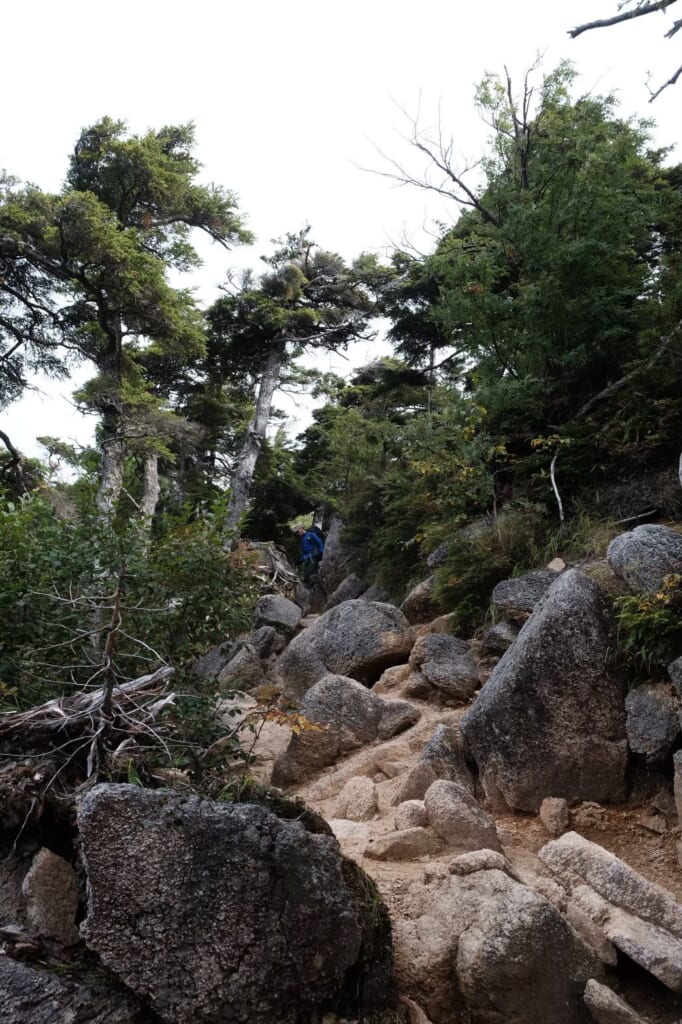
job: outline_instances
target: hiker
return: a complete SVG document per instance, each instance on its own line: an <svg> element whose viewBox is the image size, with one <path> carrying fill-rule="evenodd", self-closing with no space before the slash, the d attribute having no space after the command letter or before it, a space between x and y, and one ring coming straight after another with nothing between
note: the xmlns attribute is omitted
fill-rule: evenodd
<svg viewBox="0 0 682 1024"><path fill-rule="evenodd" d="M321 531L316 527L307 528L302 524L297 524L294 528L294 532L299 539L303 581L307 586L316 575L324 550L324 541Z"/></svg>

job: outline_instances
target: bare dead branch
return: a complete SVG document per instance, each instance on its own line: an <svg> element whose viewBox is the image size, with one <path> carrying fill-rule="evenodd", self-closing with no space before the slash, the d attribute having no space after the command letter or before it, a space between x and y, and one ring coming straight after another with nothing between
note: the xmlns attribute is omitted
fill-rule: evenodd
<svg viewBox="0 0 682 1024"><path fill-rule="evenodd" d="M116 678L113 666L113 657L115 649L117 635L122 622L121 609L121 601L126 573L126 564L122 562L119 571L111 617L107 632L102 658L102 664L105 680L101 711L102 723L102 729L106 732L111 722L113 691L116 682Z"/></svg>
<svg viewBox="0 0 682 1024"><path fill-rule="evenodd" d="M608 27L627 21L657 12L665 13L677 0L653 0L649 2L639 1L636 7L626 10L620 9L620 13L610 18L597 20L580 25L568 32L570 38L575 38L584 32L599 28ZM682 66L680 66L671 77L655 90L651 89L649 85L650 75L645 83L650 95L649 103L654 102L665 89L676 84L682 73ZM668 39L673 38L682 28L682 19L678 19L663 36ZM625 2L618 6L623 7Z"/></svg>
<svg viewBox="0 0 682 1024"><path fill-rule="evenodd" d="M671 77L656 90L653 92L649 90L651 94L649 101L651 103L667 88L676 84L682 72L682 64Z"/></svg>
<svg viewBox="0 0 682 1024"><path fill-rule="evenodd" d="M639 374L653 366L661 357L670 345L673 339L673 334L662 338L659 346L645 363L637 366L631 371L590 398L577 412L574 419L579 419L586 415L597 403L620 391L634 378Z"/></svg>
<svg viewBox="0 0 682 1024"><path fill-rule="evenodd" d="M16 448L11 441L9 437L5 432L0 430L0 439L7 449L11 456L11 461L8 465L19 465L23 457L21 453Z"/></svg>
<svg viewBox="0 0 682 1024"><path fill-rule="evenodd" d="M374 168L358 167L363 171L387 178L401 185L408 185L432 192L458 204L476 209L487 222L499 227L500 222L496 214L485 205L475 191L463 178L474 167L467 165L461 170L456 170L453 163L453 139L446 140L443 133L440 112L435 137L428 135L419 125L419 107L416 116L410 115L404 108L396 105L409 124L410 130L405 139L411 146L427 158L427 173L421 178L411 174L402 164L390 157L374 143L370 141L375 151L394 170L382 171ZM432 181L428 174L428 165L439 171L442 176L441 181Z"/></svg>
<svg viewBox="0 0 682 1024"><path fill-rule="evenodd" d="M654 0L654 2L646 3L632 9L624 11L609 18L597 20L580 25L568 31L569 36L573 39L585 32L600 28L608 27L644 16L659 11L665 11L678 0Z"/></svg>
<svg viewBox="0 0 682 1024"><path fill-rule="evenodd" d="M560 493L557 486L555 472L559 449L557 448L552 459L550 467L550 478L553 491L557 502L559 513L560 522L563 523L565 518L563 504Z"/></svg>

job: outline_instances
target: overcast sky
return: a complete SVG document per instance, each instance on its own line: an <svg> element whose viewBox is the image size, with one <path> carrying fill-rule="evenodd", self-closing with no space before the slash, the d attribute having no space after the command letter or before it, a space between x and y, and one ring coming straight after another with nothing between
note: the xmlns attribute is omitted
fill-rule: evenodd
<svg viewBox="0 0 682 1024"><path fill-rule="evenodd" d="M81 128L106 115L126 120L133 132L191 120L196 124L199 155L206 178L234 190L258 242L250 251L229 252L202 245L206 265L191 281L208 302L229 266L257 265L260 254L269 251L271 239L310 223L317 242L350 258L365 250L382 252L406 233L418 247L428 246L428 226L456 214L430 195L402 188L358 168L383 166L374 146L399 159L410 160L403 109L414 115L419 107L424 127L441 120L464 158L481 155L487 132L473 109L474 86L486 70L501 71L505 63L518 82L541 51L546 71L568 57L580 71L579 92L618 92L623 114L656 118L658 144L675 145L679 138L682 83L649 105L645 79L661 83L682 63L682 46L662 38L673 15L655 15L569 40L567 30L577 24L616 13L616 0L392 0L346 0L342 3L269 0L116 0L27 0L4 5L0 167L49 191L60 188L70 150ZM83 419L53 398L54 387L44 387L45 394L4 409L0 425L22 449L32 452L34 436L45 433L84 438ZM367 344L351 357L357 365L373 356ZM336 358L328 367L344 374L350 365ZM69 383L61 389L67 398L74 388Z"/></svg>

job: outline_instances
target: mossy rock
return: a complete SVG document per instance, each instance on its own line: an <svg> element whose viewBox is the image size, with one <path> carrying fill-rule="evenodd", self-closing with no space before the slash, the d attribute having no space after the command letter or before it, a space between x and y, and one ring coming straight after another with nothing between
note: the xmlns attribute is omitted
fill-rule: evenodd
<svg viewBox="0 0 682 1024"><path fill-rule="evenodd" d="M220 799L226 802L259 804L284 821L298 820L309 833L333 836L333 831L322 816L307 806L301 798L286 795L278 788L266 785L250 777L236 780L223 791Z"/></svg>
<svg viewBox="0 0 682 1024"><path fill-rule="evenodd" d="M357 961L347 972L342 991L334 1000L334 1005L322 1008L345 1018L364 1020L368 1024L408 1024L408 1017L404 1008L399 1005L399 997L393 974L393 951L391 921L388 910L374 881L354 862L342 856L342 872L347 888L354 896L361 924L362 944ZM313 834L333 835L332 830L322 816L307 806L301 798L288 796L275 787L265 785L248 777L228 789L223 798L240 803L253 803L261 805L283 820L295 820Z"/></svg>
<svg viewBox="0 0 682 1024"><path fill-rule="evenodd" d="M616 599L627 595L631 593L624 581L615 575L605 558L603 558L578 566L579 572L595 583L598 588L603 599L610 609Z"/></svg>
<svg viewBox="0 0 682 1024"><path fill-rule="evenodd" d="M344 857L342 863L342 870L347 887L355 895L361 918L362 944L357 962L347 973L342 994L334 1010L347 1017L354 1017L375 1024L407 1024L407 1013L399 1004L399 997L393 973L393 948L391 920L386 906L376 885L369 875L353 861Z"/></svg>

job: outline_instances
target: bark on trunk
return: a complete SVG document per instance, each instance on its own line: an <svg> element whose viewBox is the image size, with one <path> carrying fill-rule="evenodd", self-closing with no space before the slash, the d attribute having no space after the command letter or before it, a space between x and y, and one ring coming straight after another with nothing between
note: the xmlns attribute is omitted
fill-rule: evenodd
<svg viewBox="0 0 682 1024"><path fill-rule="evenodd" d="M158 473L158 453L152 452L145 456L143 472L143 489L139 507L140 519L145 523L149 524L155 512L160 493L160 489Z"/></svg>
<svg viewBox="0 0 682 1024"><path fill-rule="evenodd" d="M260 382L254 418L249 425L244 443L237 460L231 484L231 493L226 522L226 532L237 535L238 525L247 508L250 491L257 460L267 428L275 389L277 385L286 354L286 341L282 340L271 349L263 375Z"/></svg>
<svg viewBox="0 0 682 1024"><path fill-rule="evenodd" d="M123 342L122 325L118 318L100 307L98 317L101 329L108 341L96 361L102 392L96 405L101 415L101 454L100 483L96 504L103 517L110 518L113 514L123 487L124 471L124 460L126 448L124 425L124 409L121 394L123 380L122 365L122 348Z"/></svg>
<svg viewBox="0 0 682 1024"><path fill-rule="evenodd" d="M117 501L120 495L123 484L125 446L120 425L120 418L109 413L103 417L103 431L100 485L96 501L97 506L104 515L109 515L113 513Z"/></svg>

